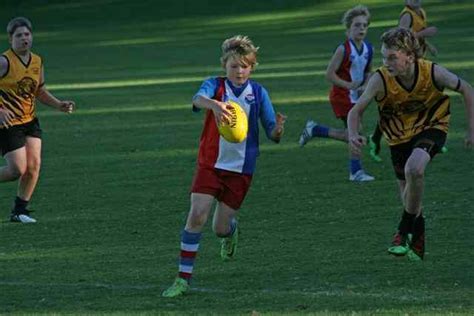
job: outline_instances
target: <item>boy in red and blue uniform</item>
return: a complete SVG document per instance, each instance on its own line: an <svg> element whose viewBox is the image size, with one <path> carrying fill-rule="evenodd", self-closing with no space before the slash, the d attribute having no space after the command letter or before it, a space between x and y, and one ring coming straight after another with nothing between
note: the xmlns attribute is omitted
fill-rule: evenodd
<svg viewBox="0 0 474 316"><path fill-rule="evenodd" d="M251 73L257 64L257 49L248 37L238 35L223 41L221 63L226 72L226 77L216 77L205 80L193 99L193 110L206 109L206 116L200 141L197 165L191 189L191 205L186 224L181 235L181 247L178 276L175 281L162 295L166 297L177 297L188 291L203 229L215 200L217 201L213 221L213 229L217 236L221 238L221 259L230 260L235 256L238 239L238 224L236 216L250 186L259 150L259 119L268 138L278 143L283 135L283 129L286 117L280 113L275 114L270 98L266 89L256 82L249 79ZM248 136L242 143L228 143L218 132L217 124L230 119L227 100L237 102L248 116Z"/></svg>
<svg viewBox="0 0 474 316"><path fill-rule="evenodd" d="M365 6L358 5L345 13L342 21L346 28L347 40L342 44L338 46L332 57L327 69L326 77L333 85L330 92L329 99L336 117L344 122L344 129L338 129L319 124L312 120L307 121L299 139L299 146L304 147L308 141L315 137L330 138L341 141L347 142L347 116L352 107L357 101L365 87L365 84L370 74L373 51L372 45L365 40L370 20L370 14L368 10ZM349 164L349 180L357 182L371 181L375 178L366 173L362 168L360 155L351 153Z"/></svg>

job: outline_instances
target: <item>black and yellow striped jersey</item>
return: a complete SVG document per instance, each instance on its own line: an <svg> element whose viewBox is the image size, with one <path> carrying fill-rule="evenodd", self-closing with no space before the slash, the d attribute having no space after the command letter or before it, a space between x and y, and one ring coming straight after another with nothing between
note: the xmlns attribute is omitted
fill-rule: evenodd
<svg viewBox="0 0 474 316"><path fill-rule="evenodd" d="M27 123L33 120L36 116L35 109L35 98L37 91L40 86L40 82L42 67L42 59L37 55L31 52L29 61L25 64L13 50L11 48L2 54L8 60L8 69L4 76L0 80L0 107L8 109L16 115L12 121L12 125L18 125Z"/></svg>
<svg viewBox="0 0 474 316"><path fill-rule="evenodd" d="M386 139L391 146L407 142L414 136L427 129L434 128L442 131L447 132L449 127L450 111L450 101L448 96L441 91L435 84L433 75L434 65L431 61L420 59L415 64L415 79L413 87L407 88L402 85L396 77L390 75L388 71L385 67L381 67L377 71L383 79L385 91L385 95L381 100L377 100L380 119L380 126Z"/></svg>

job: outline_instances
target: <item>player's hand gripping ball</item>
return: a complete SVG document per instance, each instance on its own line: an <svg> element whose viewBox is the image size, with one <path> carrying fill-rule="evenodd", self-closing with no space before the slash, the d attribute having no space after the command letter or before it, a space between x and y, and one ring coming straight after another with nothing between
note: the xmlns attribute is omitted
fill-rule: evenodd
<svg viewBox="0 0 474 316"><path fill-rule="evenodd" d="M228 105L227 109L231 114L229 122L222 122L218 125L218 129L221 136L227 141L233 143L240 143L246 139L248 131L248 120L247 116L245 112L239 104L233 101L228 101L229 107Z"/></svg>

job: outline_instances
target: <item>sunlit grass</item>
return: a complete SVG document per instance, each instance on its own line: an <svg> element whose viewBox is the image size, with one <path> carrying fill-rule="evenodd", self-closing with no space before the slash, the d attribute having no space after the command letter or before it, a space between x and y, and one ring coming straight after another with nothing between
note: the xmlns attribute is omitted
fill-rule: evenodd
<svg viewBox="0 0 474 316"><path fill-rule="evenodd" d="M442 66L447 68L450 69L456 70L457 69L470 69L474 68L474 60L469 60L471 61L450 61L452 62L447 61L442 63Z"/></svg>
<svg viewBox="0 0 474 316"><path fill-rule="evenodd" d="M69 90L101 89L108 88L119 88L143 86L157 85L176 84L200 82L205 78L194 76L190 76L188 77L178 77L162 79L147 79L125 80L118 80L98 82L75 83L65 84L49 84L47 88L54 91ZM267 73L257 73L252 76L254 78L267 79L271 79L293 77L324 76L326 71L321 70L319 71L299 71L289 72Z"/></svg>
<svg viewBox="0 0 474 316"><path fill-rule="evenodd" d="M474 4L473 2L465 3L456 3L456 1L451 1L447 4L446 1L438 1L439 5L434 6L430 6L427 14L429 15L428 17L431 21L431 14L435 12L438 13L442 13L443 18L444 17L449 17L449 13L463 13L468 15L473 13L474 8Z"/></svg>
<svg viewBox="0 0 474 316"><path fill-rule="evenodd" d="M165 43L178 40L175 38L177 37L160 37L152 36L154 37L138 38L133 38L129 39L117 40L101 41L93 43L92 46L102 47L111 46L116 46L137 45L150 44Z"/></svg>

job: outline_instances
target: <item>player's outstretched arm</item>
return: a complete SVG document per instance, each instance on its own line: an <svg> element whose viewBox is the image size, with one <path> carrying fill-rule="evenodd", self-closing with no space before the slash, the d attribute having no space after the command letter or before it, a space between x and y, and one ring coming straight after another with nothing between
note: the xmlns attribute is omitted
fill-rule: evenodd
<svg viewBox="0 0 474 316"><path fill-rule="evenodd" d="M430 26L414 34L418 38L423 38L432 37L436 35L438 31L436 26Z"/></svg>
<svg viewBox="0 0 474 316"><path fill-rule="evenodd" d="M433 44L426 40L425 43L428 50L432 56L436 57L438 55L438 51L436 47Z"/></svg>
<svg viewBox="0 0 474 316"><path fill-rule="evenodd" d="M466 134L465 143L466 148L472 148L474 145L474 90L472 86L466 81L460 78L445 68L439 65L435 65L434 70L434 75L436 84L441 88L447 88L451 90L455 91L463 95L464 102L468 121L468 130Z"/></svg>
<svg viewBox="0 0 474 316"><path fill-rule="evenodd" d="M363 114L369 104L376 95L381 99L384 95L383 80L379 73L374 73L371 77L367 85L367 87L355 105L353 106L348 115L348 142L350 150L355 154L361 154L362 147L364 146L366 141L364 137L359 134L360 127L360 123L362 119Z"/></svg>
<svg viewBox="0 0 474 316"><path fill-rule="evenodd" d="M44 84L44 69L42 69L40 79L40 86L37 91L36 94L37 99L42 103L57 109L60 111L67 113L71 113L74 111L75 105L74 101L66 100L61 100L57 99L54 95L47 90Z"/></svg>
<svg viewBox="0 0 474 316"><path fill-rule="evenodd" d="M71 113L74 111L75 107L75 103L74 101L66 100L60 100L58 99L46 89L44 85L38 89L36 96L39 101L44 104L50 106L59 110L60 111L67 113Z"/></svg>

